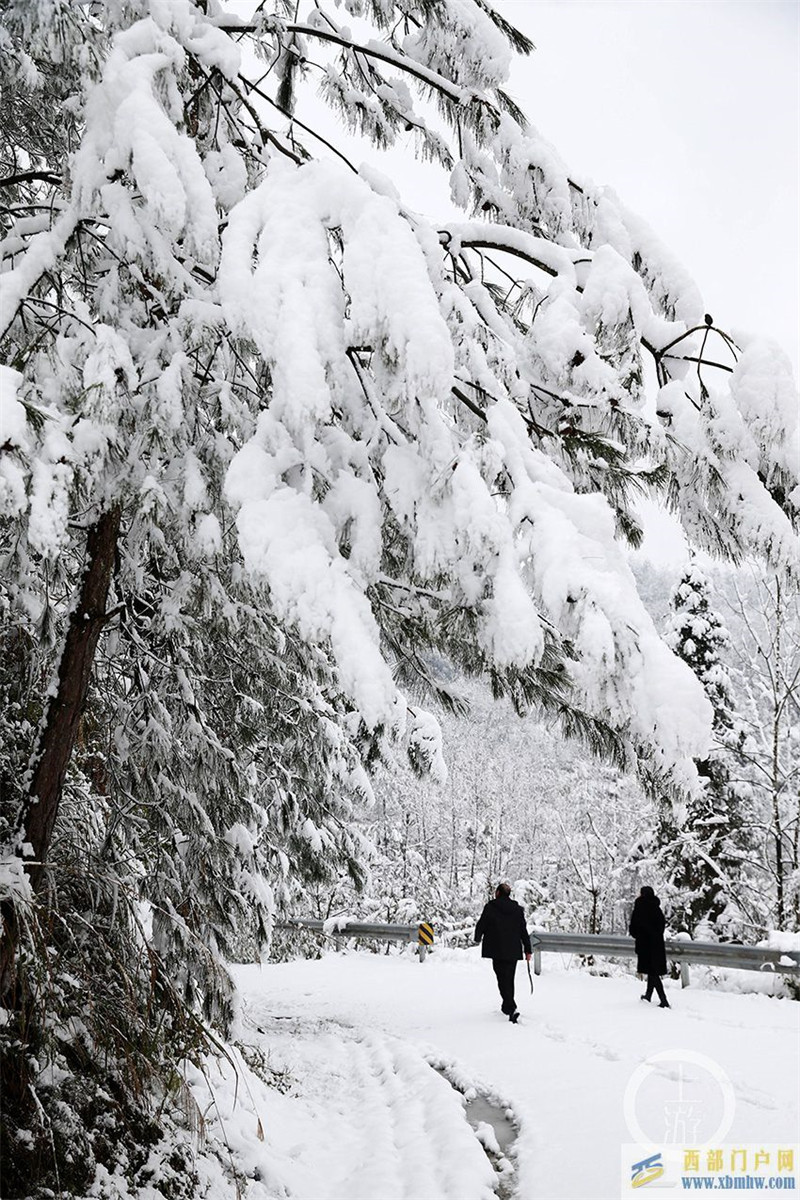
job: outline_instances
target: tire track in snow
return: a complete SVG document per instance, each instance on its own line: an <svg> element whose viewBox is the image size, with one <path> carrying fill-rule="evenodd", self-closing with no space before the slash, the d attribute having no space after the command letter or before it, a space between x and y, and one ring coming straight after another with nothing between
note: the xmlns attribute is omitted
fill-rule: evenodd
<svg viewBox="0 0 800 1200"><path fill-rule="evenodd" d="M483 1145L467 1121L463 1095L433 1069L422 1053L409 1043L375 1030L356 1030L337 1022L324 1020L295 1022L252 1010L243 1021L250 1042L280 1057L296 1082L294 1103L303 1106L313 1128L322 1132L308 1152L318 1154L328 1162L324 1191L289 1190L295 1200L445 1200L498 1200L497 1175Z"/></svg>

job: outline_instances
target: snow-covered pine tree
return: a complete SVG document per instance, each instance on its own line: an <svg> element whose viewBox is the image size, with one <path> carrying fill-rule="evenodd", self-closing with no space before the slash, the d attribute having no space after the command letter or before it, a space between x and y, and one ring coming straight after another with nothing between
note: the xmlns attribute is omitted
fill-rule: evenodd
<svg viewBox="0 0 800 1200"><path fill-rule="evenodd" d="M696 763L702 787L688 798L684 818L677 823L673 811L663 813L661 836L666 843L661 852L672 893L670 900L672 923L694 934L700 924L709 924L720 932L742 932L738 925L745 886L743 870L748 860L745 807L752 793L744 778L743 750L747 729L738 714L731 678L724 658L731 639L719 613L712 606L712 588L708 577L693 560L684 570L671 596L672 615L666 639L676 654L688 664L702 684L713 709L712 739L707 754Z"/></svg>
<svg viewBox="0 0 800 1200"><path fill-rule="evenodd" d="M800 691L800 595L796 588L765 572L755 571L748 577L736 579L731 590L731 622L736 622L733 675L747 736L742 753L754 799L748 814L754 842L758 848L756 893L765 928L800 930Z"/></svg>
<svg viewBox="0 0 800 1200"><path fill-rule="evenodd" d="M245 918L256 941L268 926L275 888L359 859L350 806L370 791L366 772L387 737L405 737L416 765L439 764L439 735L419 699L448 694L427 666L433 649L525 707L537 703L605 752L635 760L662 788L692 789L712 717L701 686L655 634L618 543L639 538L635 496L661 490L697 543L725 554L762 551L778 571L796 568L794 399L785 358L755 342L740 348L706 321L698 293L676 262L611 194L576 182L502 89L512 52L531 48L484 0L349 0L347 28L335 6L298 19L294 4L266 0L248 20L214 0L7 1L0 17L5 112L0 144L2 422L0 492L3 731L3 936L0 959L6 1093L17 1105L3 1132L30 1123L10 1157L26 1186L82 1187L97 1161L125 1161L128 1178L138 1175L133 1126L158 1075L169 1096L175 1058L202 1045L206 1020L225 1022L224 959ZM306 96L317 89L343 118L365 154L412 132L422 155L444 167L464 221L446 212L434 225L407 209L392 182L319 124ZM96 1122L98 1089L116 1096L115 1128ZM89 993L93 1004L80 1028L65 1019Z"/></svg>

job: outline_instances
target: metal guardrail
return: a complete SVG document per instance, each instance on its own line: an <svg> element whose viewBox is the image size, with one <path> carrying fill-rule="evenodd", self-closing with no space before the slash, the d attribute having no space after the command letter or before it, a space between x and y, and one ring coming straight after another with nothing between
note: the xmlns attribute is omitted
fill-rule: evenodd
<svg viewBox="0 0 800 1200"><path fill-rule="evenodd" d="M690 986L689 965L723 966L732 969L762 971L766 969L776 973L800 976L800 951L784 951L776 948L728 943L697 942L687 938L664 939L667 958L679 962L682 987ZM276 921L276 928L287 930L304 930L342 937L365 937L380 940L417 943L420 961L424 961L427 949L433 942L433 927L430 923L400 924L304 919ZM537 930L530 932L535 975L542 974L542 953L562 953L608 957L636 957L634 940L628 936L605 934L595 935Z"/></svg>
<svg viewBox="0 0 800 1200"><path fill-rule="evenodd" d="M427 950L433 943L434 937L432 924L419 922L413 925L405 925L382 923L341 922L306 919L275 921L275 928L287 930L303 930L322 933L327 936L364 937L380 940L417 943L420 962L424 961Z"/></svg>
<svg viewBox="0 0 800 1200"><path fill-rule="evenodd" d="M785 951L775 948L738 944L701 942L681 938L665 940L666 957L680 963L682 987L689 986L689 964L727 967L731 969L762 971L766 969L777 973L800 976L800 951ZM634 940L628 936L604 934L594 935L533 930L531 936L535 974L541 974L541 953L564 953L610 957L636 957Z"/></svg>

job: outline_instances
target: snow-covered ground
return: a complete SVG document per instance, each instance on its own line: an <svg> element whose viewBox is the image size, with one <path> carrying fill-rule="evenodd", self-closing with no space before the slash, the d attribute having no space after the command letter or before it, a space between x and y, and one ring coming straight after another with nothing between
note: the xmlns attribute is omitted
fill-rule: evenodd
<svg viewBox="0 0 800 1200"><path fill-rule="evenodd" d="M242 1003L237 1038L251 1071L239 1060L239 1080L223 1057L189 1080L210 1136L227 1139L233 1159L250 1178L247 1200L292 1196L293 1200L486 1200L499 1179L466 1117L462 1093L473 1087L513 1114L518 1133L501 1193L523 1200L613 1200L621 1194L621 1147L641 1137L654 1143L792 1143L798 1139L798 1081L800 1077L800 1005L787 999L667 985L671 1011L640 1003L636 977L599 978L548 957L532 998L523 963L516 979L522 1022L514 1027L501 1016L492 969L473 952L441 949L422 965L410 954L330 953L320 960L235 969ZM661 1053L651 1072L641 1069L646 1058ZM221 1176L209 1194L227 1195ZM491 1146L491 1130L478 1130Z"/></svg>

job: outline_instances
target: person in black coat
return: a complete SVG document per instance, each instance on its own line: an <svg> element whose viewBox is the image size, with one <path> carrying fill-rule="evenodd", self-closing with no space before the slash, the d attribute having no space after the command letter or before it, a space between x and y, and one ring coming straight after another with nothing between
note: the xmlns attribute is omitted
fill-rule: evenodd
<svg viewBox="0 0 800 1200"><path fill-rule="evenodd" d="M630 936L634 938L637 957L637 972L647 977L647 987L642 999L650 1002L653 991L657 992L662 1008L670 1008L660 977L667 974L666 954L664 940L665 918L660 906L660 900L655 895L652 887L646 885L641 888L639 897L635 901L629 927Z"/></svg>
<svg viewBox="0 0 800 1200"><path fill-rule="evenodd" d="M531 958L531 944L522 907L510 898L511 885L504 882L497 886L495 899L486 904L476 926L475 943L482 941L482 958L491 958L502 1001L501 1010L515 1024L519 1016L514 999L514 979L518 960L522 959L524 953L527 960Z"/></svg>

